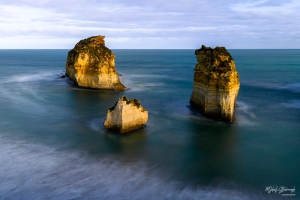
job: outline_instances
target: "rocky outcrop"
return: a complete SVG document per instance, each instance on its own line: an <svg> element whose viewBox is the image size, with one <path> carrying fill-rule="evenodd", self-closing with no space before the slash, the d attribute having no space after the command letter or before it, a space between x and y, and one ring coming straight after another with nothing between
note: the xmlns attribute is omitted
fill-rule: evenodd
<svg viewBox="0 0 300 200"><path fill-rule="evenodd" d="M201 49L196 50L195 53L198 63L195 67L194 78L194 86L190 101L191 105L197 108L200 112L206 116L221 118L223 120L227 122L232 123L234 119L234 110L235 104L240 86L239 78L238 73L236 70L235 64L233 59L229 52L223 47L217 47L214 49L202 45Z"/></svg>
<svg viewBox="0 0 300 200"><path fill-rule="evenodd" d="M148 119L148 111L142 107L138 99L129 99L124 96L123 96L119 98L117 102L113 107L108 109L106 118L104 122L104 126L108 129L116 130L120 133L124 133L133 131L142 127L145 125Z"/></svg>
<svg viewBox="0 0 300 200"><path fill-rule="evenodd" d="M85 39L84 39L77 43L73 49L69 51L66 63L66 75L79 85L80 87L89 88L99 89L118 90L125 90L126 88L120 81L115 68L115 61L114 63L115 56L113 52L105 46L104 40L105 36L95 36Z"/></svg>

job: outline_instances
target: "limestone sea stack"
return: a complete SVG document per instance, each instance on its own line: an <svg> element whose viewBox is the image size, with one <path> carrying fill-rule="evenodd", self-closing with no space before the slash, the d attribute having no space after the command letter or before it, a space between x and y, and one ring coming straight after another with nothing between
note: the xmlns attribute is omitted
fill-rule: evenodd
<svg viewBox="0 0 300 200"><path fill-rule="evenodd" d="M147 110L143 108L138 99L129 99L123 95L119 98L117 102L113 107L108 109L106 118L104 122L104 126L108 129L116 130L117 131L122 134L123 133L130 132L134 130L138 129L144 126L146 123L148 119L148 112Z"/></svg>
<svg viewBox="0 0 300 200"><path fill-rule="evenodd" d="M115 64L115 55L110 49L105 46L104 36L94 36L82 40L77 43L73 49L69 51L66 63L66 75L81 87L85 88L89 88L111 90L124 90L127 88L121 83L116 71Z"/></svg>
<svg viewBox="0 0 300 200"><path fill-rule="evenodd" d="M195 53L197 59L197 63L194 69L194 86L190 101L191 105L195 107L203 114L207 116L215 118L219 118L227 122L232 123L234 119L234 112L235 104L240 86L239 78L238 73L235 66L234 60L228 51L223 47L217 47L213 49L209 47L202 45L201 49L196 50Z"/></svg>

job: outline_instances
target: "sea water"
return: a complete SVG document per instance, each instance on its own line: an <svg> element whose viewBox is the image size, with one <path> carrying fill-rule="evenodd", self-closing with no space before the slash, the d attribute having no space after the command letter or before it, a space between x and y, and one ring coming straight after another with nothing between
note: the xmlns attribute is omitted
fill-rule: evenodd
<svg viewBox="0 0 300 200"><path fill-rule="evenodd" d="M78 88L69 78L61 78L65 71L65 63L68 50L0 50L0 199L275 199L284 197L278 192L267 192L266 187L280 187L295 188L295 192L284 192L295 195L290 198L299 198L300 178L300 50L229 50L233 57L239 74L241 85L237 101L238 106L235 111L235 120L233 125L208 119L190 106L189 101L193 86L193 71L196 61L194 50L113 50L116 55L116 67L122 82L129 90L121 92L84 89ZM108 108L112 107L121 95L125 95L129 98L137 98L149 113L149 119L145 128L127 135L116 135L106 130L102 125Z"/></svg>

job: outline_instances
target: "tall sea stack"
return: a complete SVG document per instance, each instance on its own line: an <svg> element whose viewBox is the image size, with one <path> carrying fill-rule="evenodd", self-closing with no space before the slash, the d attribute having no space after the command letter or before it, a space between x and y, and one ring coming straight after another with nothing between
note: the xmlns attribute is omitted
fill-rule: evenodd
<svg viewBox="0 0 300 200"><path fill-rule="evenodd" d="M115 61L114 63L115 55L111 50L105 46L104 36L94 36L82 40L77 43L73 49L69 51L66 63L66 75L79 85L78 86L86 88L102 89L111 90L124 90L127 88L121 83L115 68Z"/></svg>
<svg viewBox="0 0 300 200"><path fill-rule="evenodd" d="M196 49L195 54L197 59L197 63L194 69L194 86L190 101L191 105L197 108L200 112L206 116L215 118L219 118L224 121L232 123L234 119L234 110L235 104L240 86L239 78L238 73L236 70L234 61L232 57L228 51L223 47L217 47L213 49L209 47L202 45L201 49Z"/></svg>

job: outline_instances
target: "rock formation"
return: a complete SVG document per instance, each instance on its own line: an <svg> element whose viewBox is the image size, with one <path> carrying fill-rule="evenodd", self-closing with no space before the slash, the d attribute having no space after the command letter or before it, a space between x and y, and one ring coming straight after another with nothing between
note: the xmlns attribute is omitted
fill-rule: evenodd
<svg viewBox="0 0 300 200"><path fill-rule="evenodd" d="M66 63L66 75L79 85L80 87L89 88L101 89L116 90L125 90L126 88L120 81L115 68L115 61L114 63L115 56L113 52L105 46L104 36L96 36L85 39L78 42L73 49L69 51Z"/></svg>
<svg viewBox="0 0 300 200"><path fill-rule="evenodd" d="M201 49L196 50L195 53L198 62L195 67L194 78L194 86L190 101L191 105L197 108L200 112L206 116L214 117L219 118L227 122L232 123L234 119L234 110L235 104L240 86L238 73L236 70L234 61L232 57L228 51L223 47L217 47L214 49L202 45Z"/></svg>
<svg viewBox="0 0 300 200"><path fill-rule="evenodd" d="M104 126L108 129L116 130L120 133L124 133L132 131L140 128L144 126L146 123L148 119L148 111L142 107L138 99L129 99L124 96L123 96L118 99L118 100L116 104L111 108L109 108L107 114L106 118L104 122Z"/></svg>

